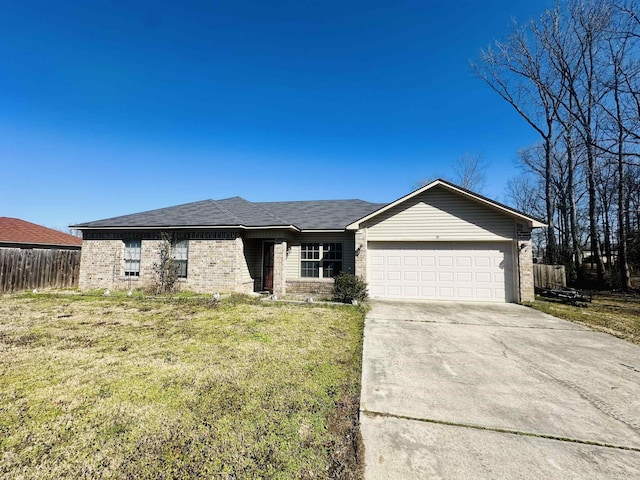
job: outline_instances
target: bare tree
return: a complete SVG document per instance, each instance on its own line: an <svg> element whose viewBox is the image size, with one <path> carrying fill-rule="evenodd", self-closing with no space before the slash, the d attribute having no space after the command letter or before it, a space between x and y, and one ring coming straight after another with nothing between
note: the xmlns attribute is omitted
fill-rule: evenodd
<svg viewBox="0 0 640 480"><path fill-rule="evenodd" d="M481 193L486 181L485 170L489 167L489 162L484 159L481 153L478 152L473 154L467 152L453 162L453 175L435 175L422 179L414 184L414 188L419 188L432 182L440 178L447 180L462 187L476 192Z"/></svg>
<svg viewBox="0 0 640 480"><path fill-rule="evenodd" d="M525 28L514 23L513 33L505 43L496 41L494 46L481 51L478 63L472 63L472 68L477 77L481 79L504 100L509 103L522 118L541 136L545 155L544 181L546 210L546 220L548 224L546 243L546 258L549 263L555 263L557 256L557 244L555 234L554 216L556 207L553 201L552 188L552 151L556 140L554 129L561 98L564 94L561 82L553 69L547 68L550 61L548 51L542 47L540 38L536 37L533 21Z"/></svg>
<svg viewBox="0 0 640 480"><path fill-rule="evenodd" d="M513 178L508 181L506 194L507 202L514 208L522 212L535 218L542 218L545 213L545 207L544 188L528 174L524 174Z"/></svg>
<svg viewBox="0 0 640 480"><path fill-rule="evenodd" d="M467 152L456 160L453 166L455 176L453 181L461 187L481 193L486 181L485 171L489 164L479 152L473 154Z"/></svg>
<svg viewBox="0 0 640 480"><path fill-rule="evenodd" d="M588 237L599 286L605 285L605 270L600 246L604 242L608 268L617 257L617 269L623 288L631 287L627 250L632 221L631 179L640 176L640 62L637 55L640 44L640 17L637 0L566 0L524 26L514 24L513 32L505 42L496 42L491 48L481 51L479 62L472 65L475 74L483 80L525 120L542 137L541 147L525 150L522 159L528 170L540 176L544 189L547 249L546 261L561 260L580 277L585 231L582 224L588 225Z"/></svg>

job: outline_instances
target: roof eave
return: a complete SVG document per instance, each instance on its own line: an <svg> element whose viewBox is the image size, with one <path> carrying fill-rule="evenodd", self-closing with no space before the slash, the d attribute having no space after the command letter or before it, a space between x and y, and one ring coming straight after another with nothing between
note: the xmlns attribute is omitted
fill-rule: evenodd
<svg viewBox="0 0 640 480"><path fill-rule="evenodd" d="M67 244L53 243L31 242L16 241L4 240L0 240L0 247L13 248L14 244L17 248L24 247L37 248L41 247L50 249L54 248L67 249L78 249L78 250L82 248L82 244Z"/></svg>
<svg viewBox="0 0 640 480"><path fill-rule="evenodd" d="M276 225L256 226L234 225L174 225L152 226L92 226L74 225L69 227L70 228L80 230L152 230L167 229L171 230L182 229L229 229L252 230L265 230L282 229L296 231L302 231L294 225Z"/></svg>

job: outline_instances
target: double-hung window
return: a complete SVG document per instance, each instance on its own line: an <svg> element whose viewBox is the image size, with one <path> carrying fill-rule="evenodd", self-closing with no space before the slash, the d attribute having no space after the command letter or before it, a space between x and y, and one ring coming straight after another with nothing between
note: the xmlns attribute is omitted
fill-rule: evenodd
<svg viewBox="0 0 640 480"><path fill-rule="evenodd" d="M175 262L176 266L177 276L179 278L187 278L188 264L188 240L180 240L175 242L173 246L173 258Z"/></svg>
<svg viewBox="0 0 640 480"><path fill-rule="evenodd" d="M125 268L124 273L126 277L139 277L140 273L141 244L141 240L124 240L124 254Z"/></svg>
<svg viewBox="0 0 640 480"><path fill-rule="evenodd" d="M301 277L306 278L331 278L337 275L342 269L342 243L301 243Z"/></svg>

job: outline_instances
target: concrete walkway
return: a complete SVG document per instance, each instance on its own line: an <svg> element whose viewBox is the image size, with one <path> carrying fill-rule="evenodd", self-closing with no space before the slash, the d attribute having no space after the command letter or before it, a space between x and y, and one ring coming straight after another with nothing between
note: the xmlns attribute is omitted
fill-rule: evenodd
<svg viewBox="0 0 640 480"><path fill-rule="evenodd" d="M622 340L513 304L396 303L376 301L367 317L365 329L361 407L361 429L365 446L365 479L623 479L640 478L640 348Z"/></svg>

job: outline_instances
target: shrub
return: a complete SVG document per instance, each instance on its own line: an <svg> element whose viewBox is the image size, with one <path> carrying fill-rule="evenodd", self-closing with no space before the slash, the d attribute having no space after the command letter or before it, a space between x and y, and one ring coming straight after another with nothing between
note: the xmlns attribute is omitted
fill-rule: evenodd
<svg viewBox="0 0 640 480"><path fill-rule="evenodd" d="M353 301L361 302L367 299L367 285L365 281L356 275L341 272L335 277L335 281L333 289L333 296L335 300L345 303L353 303Z"/></svg>
<svg viewBox="0 0 640 480"><path fill-rule="evenodd" d="M155 275L155 289L157 294L170 293L174 291L178 277L178 265L173 255L172 248L172 243L173 239L171 235L165 232L161 232L161 240L158 247L158 253L159 261L153 264L153 271Z"/></svg>

